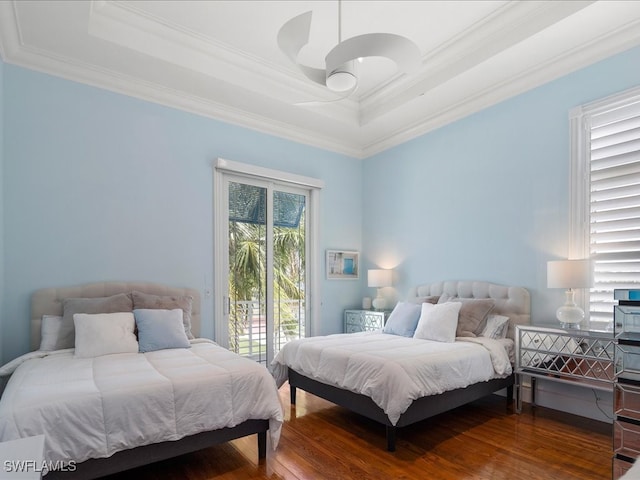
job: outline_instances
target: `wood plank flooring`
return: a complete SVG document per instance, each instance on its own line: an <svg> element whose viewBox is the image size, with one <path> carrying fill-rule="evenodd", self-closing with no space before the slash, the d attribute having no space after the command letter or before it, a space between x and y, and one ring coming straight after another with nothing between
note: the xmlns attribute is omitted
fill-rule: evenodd
<svg viewBox="0 0 640 480"><path fill-rule="evenodd" d="M280 391L285 410L286 420L278 448L274 451L268 446L267 460L258 463L256 435L109 477L114 480L188 479L192 480L279 479L354 479L505 480L524 479L583 480L611 478L612 438L612 425L539 407L532 409L526 406L521 415L506 407L504 397L492 396L399 430L396 453L387 452L384 427L298 389L297 407L290 407L288 387L284 385Z"/></svg>

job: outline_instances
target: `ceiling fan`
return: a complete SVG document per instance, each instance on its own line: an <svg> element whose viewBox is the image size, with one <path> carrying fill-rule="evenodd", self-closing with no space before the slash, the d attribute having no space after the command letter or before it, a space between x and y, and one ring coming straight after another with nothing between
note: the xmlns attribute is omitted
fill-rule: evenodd
<svg viewBox="0 0 640 480"><path fill-rule="evenodd" d="M416 44L405 37L389 33L371 33L355 36L342 42L341 35L341 0L338 2L338 43L325 57L326 68L324 70L300 64L297 60L300 51L308 42L313 11L309 11L295 17L285 23L280 29L277 36L278 45L283 53L298 67L307 78L326 87L333 92L343 94L338 98L332 101L342 100L355 92L358 87L357 61L366 57L378 56L388 58L395 62L399 70L405 73L412 73L418 70L421 64L421 56L420 51ZM327 102L304 102L308 104Z"/></svg>

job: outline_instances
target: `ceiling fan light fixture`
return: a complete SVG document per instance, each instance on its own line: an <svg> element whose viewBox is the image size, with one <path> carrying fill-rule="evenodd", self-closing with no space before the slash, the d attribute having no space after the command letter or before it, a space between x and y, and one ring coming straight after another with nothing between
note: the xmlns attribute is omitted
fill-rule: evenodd
<svg viewBox="0 0 640 480"><path fill-rule="evenodd" d="M382 57L387 58L395 62L400 72L408 74L414 73L420 68L422 61L420 51L416 44L407 38L399 35L388 33L368 33L349 38L342 42L341 35L341 10L339 7L338 30L338 42L325 57L325 69L310 67L299 63L297 58L300 51L309 41L310 30L312 17L312 11L305 12L287 21L278 32L277 39L278 45L283 53L293 62L308 79L325 86L331 91L342 93L348 92L353 93L358 86L357 64L362 62L365 57Z"/></svg>
<svg viewBox="0 0 640 480"><path fill-rule="evenodd" d="M338 92L343 92L351 90L355 88L357 84L357 78L353 62L349 62L327 73L326 81L326 85L331 91Z"/></svg>

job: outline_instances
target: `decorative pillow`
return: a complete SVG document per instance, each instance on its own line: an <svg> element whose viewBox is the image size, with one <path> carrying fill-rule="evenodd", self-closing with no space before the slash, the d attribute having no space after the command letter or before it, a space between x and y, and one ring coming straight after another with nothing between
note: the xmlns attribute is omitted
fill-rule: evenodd
<svg viewBox="0 0 640 480"><path fill-rule="evenodd" d="M391 313L383 329L383 333L398 335L408 337L412 337L419 319L421 310L421 306L417 304L402 302L399 301Z"/></svg>
<svg viewBox="0 0 640 480"><path fill-rule="evenodd" d="M47 315L43 315L41 326L41 341L39 349L41 351L51 351L56 349L62 325L63 317L61 316Z"/></svg>
<svg viewBox="0 0 640 480"><path fill-rule="evenodd" d="M434 295L430 296L423 296L413 297L408 300L409 304L410 303L421 305L423 303L428 303L437 304L440 297L441 296Z"/></svg>
<svg viewBox="0 0 640 480"><path fill-rule="evenodd" d="M134 334L135 322L133 312L119 312L115 313L89 314L81 313L74 314L75 337L75 347L74 358L88 358L119 353L138 353L138 343Z"/></svg>
<svg viewBox="0 0 640 480"><path fill-rule="evenodd" d="M486 325L480 336L496 339L501 339L505 338L507 334L508 328L509 317L500 315L488 315L486 322Z"/></svg>
<svg viewBox="0 0 640 480"><path fill-rule="evenodd" d="M183 311L180 309L167 310L163 309L134 309L135 322L138 329L139 352L147 352L164 349L177 348L190 348L190 343L184 330L183 317Z"/></svg>
<svg viewBox="0 0 640 480"><path fill-rule="evenodd" d="M108 297L84 298L68 298L63 300L63 318L59 336L55 349L73 348L75 344L74 321L74 315L77 313L96 314L103 313L132 312L133 306L131 295L123 293Z"/></svg>
<svg viewBox="0 0 640 480"><path fill-rule="evenodd" d="M421 314L414 334L414 338L450 343L455 341L459 313L462 306L460 302L447 302L449 303L439 304L423 303L421 307Z"/></svg>
<svg viewBox="0 0 640 480"><path fill-rule="evenodd" d="M459 315L458 324L456 332L456 336L463 337L476 337L481 333L485 325L487 316L494 307L495 303L493 299L462 299L456 298L451 301L462 304Z"/></svg>
<svg viewBox="0 0 640 480"><path fill-rule="evenodd" d="M133 303L133 309L161 309L166 310L181 309L183 313L183 324L185 333L188 339L193 339L194 337L191 331L191 320L192 302L193 300L191 296L175 296L171 295L163 296L143 293L138 291L132 291Z"/></svg>

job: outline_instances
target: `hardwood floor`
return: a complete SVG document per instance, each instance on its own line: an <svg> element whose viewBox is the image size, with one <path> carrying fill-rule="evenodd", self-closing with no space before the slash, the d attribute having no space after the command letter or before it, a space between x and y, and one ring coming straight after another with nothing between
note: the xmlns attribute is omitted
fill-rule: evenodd
<svg viewBox="0 0 640 480"><path fill-rule="evenodd" d="M384 429L381 425L299 390L296 408L289 407L289 393L286 385L280 390L286 416L279 447L274 451L268 446L267 460L258 463L256 435L109 477L108 480L122 480L132 478L143 480L160 479L220 480L245 479L353 479L489 480L539 479L568 480L611 479L612 437L611 425L539 407L533 409L526 407L520 415L506 408L504 397L492 396L408 427L398 430L397 452L387 453Z"/></svg>

